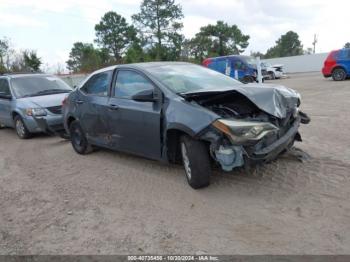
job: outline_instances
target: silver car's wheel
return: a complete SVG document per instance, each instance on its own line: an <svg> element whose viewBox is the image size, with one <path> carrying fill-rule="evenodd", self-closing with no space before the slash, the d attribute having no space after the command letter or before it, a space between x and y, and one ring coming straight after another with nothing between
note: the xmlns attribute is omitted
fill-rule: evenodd
<svg viewBox="0 0 350 262"><path fill-rule="evenodd" d="M183 162L184 167L186 175L189 181L190 179L191 181L191 173L190 162L188 156L186 147L183 141L181 144L181 150Z"/></svg>
<svg viewBox="0 0 350 262"><path fill-rule="evenodd" d="M269 79L272 80L276 79L276 77L274 73L275 72L269 72L268 75L269 75Z"/></svg>
<svg viewBox="0 0 350 262"><path fill-rule="evenodd" d="M31 134L26 127L21 117L20 116L16 116L14 120L16 133L17 133L18 137L22 139L26 139L30 137Z"/></svg>

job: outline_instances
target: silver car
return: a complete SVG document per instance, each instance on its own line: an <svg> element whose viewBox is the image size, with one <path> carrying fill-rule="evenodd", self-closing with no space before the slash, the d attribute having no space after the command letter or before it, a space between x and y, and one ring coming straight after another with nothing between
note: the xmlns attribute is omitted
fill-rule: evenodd
<svg viewBox="0 0 350 262"><path fill-rule="evenodd" d="M14 127L20 139L25 139L30 138L33 133L50 132L55 132L59 133L64 130L63 126L62 111L62 102L67 95L73 90L69 85L55 76L43 74L14 74L12 75L4 75L0 76L0 127Z"/></svg>

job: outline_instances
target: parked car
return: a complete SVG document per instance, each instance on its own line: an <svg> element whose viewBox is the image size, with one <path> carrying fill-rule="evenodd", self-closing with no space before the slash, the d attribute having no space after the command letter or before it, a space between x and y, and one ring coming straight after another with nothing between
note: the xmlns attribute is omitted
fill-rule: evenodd
<svg viewBox="0 0 350 262"><path fill-rule="evenodd" d="M31 137L32 133L47 132L64 132L62 113L62 101L72 90L67 84L55 76L43 74L14 74L10 75L4 75L0 76L0 125L8 127L15 128L19 138L24 139ZM47 124L49 124L51 129L48 129Z"/></svg>
<svg viewBox="0 0 350 262"><path fill-rule="evenodd" d="M256 61L255 58L249 56L235 55L225 56L210 58L205 59L202 64L204 66L231 77L239 80L244 83L252 83L258 81ZM263 79L268 76L266 70L262 68L262 77Z"/></svg>
<svg viewBox="0 0 350 262"><path fill-rule="evenodd" d="M261 68L265 70L266 72L266 79L274 80L275 79L279 79L283 77L284 75L283 69L283 65L278 64L276 65L272 65L266 62L261 62Z"/></svg>
<svg viewBox="0 0 350 262"><path fill-rule="evenodd" d="M329 78L327 77L331 77L336 81L340 81L344 80L349 77L350 77L350 48L345 48L343 49L331 51L325 61L322 70L324 77Z"/></svg>
<svg viewBox="0 0 350 262"><path fill-rule="evenodd" d="M136 154L147 158L169 162L182 161L189 184L194 188L200 188L209 185L211 170L211 162L218 163L226 172L238 167L272 160L293 145L294 141L302 141L298 130L300 123L308 123L309 119L305 114L299 111L300 97L296 91L285 87L255 84L244 84L229 77L204 67L188 63L172 62L156 62L113 66L94 72L74 91L65 99L63 108L65 128L70 135L73 148L79 155L91 152L95 146Z"/></svg>

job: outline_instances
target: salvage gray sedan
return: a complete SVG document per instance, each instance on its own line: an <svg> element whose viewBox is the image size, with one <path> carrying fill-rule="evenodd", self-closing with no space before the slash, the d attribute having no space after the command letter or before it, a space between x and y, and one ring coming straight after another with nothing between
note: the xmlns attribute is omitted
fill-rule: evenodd
<svg viewBox="0 0 350 262"><path fill-rule="evenodd" d="M299 111L300 97L294 90L281 86L250 84L243 84L217 72L193 64L174 62L157 62L114 66L94 72L82 85L69 95L63 106L65 129L70 133L72 145L77 153L84 154L91 152L94 147L103 147L135 154L149 158L171 162L182 161L189 184L194 188L201 188L209 185L211 173L211 165L216 163L228 172L235 168L256 163L270 161L291 147L295 141L302 141L298 130L300 123L308 123L309 119L305 114Z"/></svg>

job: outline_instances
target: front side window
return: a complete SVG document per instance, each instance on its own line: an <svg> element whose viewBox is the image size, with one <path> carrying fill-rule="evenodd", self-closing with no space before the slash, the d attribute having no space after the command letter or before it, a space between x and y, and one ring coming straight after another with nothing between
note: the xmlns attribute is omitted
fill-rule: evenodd
<svg viewBox="0 0 350 262"><path fill-rule="evenodd" d="M133 71L126 70L122 70L118 72L117 76L116 85L115 89L114 94L115 97L131 99L133 95L134 95L142 91L149 90L153 90L154 88L153 84L147 79L138 73L137 73Z"/></svg>
<svg viewBox="0 0 350 262"><path fill-rule="evenodd" d="M0 79L0 93L4 94L5 95L11 95L11 94L8 81L7 79Z"/></svg>
<svg viewBox="0 0 350 262"><path fill-rule="evenodd" d="M93 95L106 96L108 95L108 92L110 81L112 77L113 72L112 70L93 75L84 85L81 89L84 93Z"/></svg>
<svg viewBox="0 0 350 262"><path fill-rule="evenodd" d="M68 93L72 91L72 90L65 82L58 78L53 76L43 76L37 75L39 76L28 76L15 78L11 79L12 88L15 96L18 98L37 96L49 95L63 93Z"/></svg>

